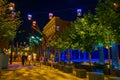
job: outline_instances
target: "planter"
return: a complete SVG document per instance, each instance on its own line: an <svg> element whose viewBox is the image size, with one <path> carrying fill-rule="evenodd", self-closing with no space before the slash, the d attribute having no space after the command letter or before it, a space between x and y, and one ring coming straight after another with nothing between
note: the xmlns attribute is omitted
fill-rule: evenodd
<svg viewBox="0 0 120 80"><path fill-rule="evenodd" d="M65 67L64 65L63 71L66 73L72 73L73 69L72 66L68 65L66 65Z"/></svg>
<svg viewBox="0 0 120 80"><path fill-rule="evenodd" d="M109 77L108 80L120 80L120 77Z"/></svg>
<svg viewBox="0 0 120 80"><path fill-rule="evenodd" d="M104 80L104 74L103 73L95 72L89 72L88 75L89 80Z"/></svg>
<svg viewBox="0 0 120 80"><path fill-rule="evenodd" d="M92 66L88 65L80 65L78 69L85 69L89 72L93 72L96 71L96 68L93 64Z"/></svg>
<svg viewBox="0 0 120 80"><path fill-rule="evenodd" d="M96 66L96 71L99 72L103 72L104 66L104 65L96 63L93 64Z"/></svg>
<svg viewBox="0 0 120 80"><path fill-rule="evenodd" d="M108 68L105 64L103 71L104 74L109 75L111 74L111 68Z"/></svg>
<svg viewBox="0 0 120 80"><path fill-rule="evenodd" d="M62 71L63 71L64 65L59 64L58 67L59 70Z"/></svg>
<svg viewBox="0 0 120 80"><path fill-rule="evenodd" d="M79 69L79 68L83 62L73 62L73 66L78 69Z"/></svg>
<svg viewBox="0 0 120 80"><path fill-rule="evenodd" d="M3 70L4 69L8 68L8 56L6 55L0 55L0 66Z"/></svg>
<svg viewBox="0 0 120 80"><path fill-rule="evenodd" d="M111 75L114 76L120 77L120 70L112 69L111 71Z"/></svg>
<svg viewBox="0 0 120 80"><path fill-rule="evenodd" d="M87 73L86 69L77 69L75 70L76 72L76 76L80 78L86 78Z"/></svg>
<svg viewBox="0 0 120 80"><path fill-rule="evenodd" d="M58 67L58 63L56 63L52 66L56 69L58 69L59 65Z"/></svg>

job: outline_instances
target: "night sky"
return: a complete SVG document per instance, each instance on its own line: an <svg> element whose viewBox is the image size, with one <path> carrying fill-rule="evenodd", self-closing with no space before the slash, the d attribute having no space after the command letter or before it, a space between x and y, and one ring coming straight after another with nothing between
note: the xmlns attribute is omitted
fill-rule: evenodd
<svg viewBox="0 0 120 80"><path fill-rule="evenodd" d="M45 25L49 22L49 18L48 16L49 12L51 12L55 15L53 16L58 16L62 19L64 20L73 21L75 20L77 16L77 11L75 10L80 9L82 9L82 13L84 14L88 12L88 11L93 13L93 14L95 13L94 10L97 4L97 0L9 0L10 2L14 2L16 7L15 8L16 10L21 12L21 18L23 21L23 22L19 29L21 30L25 30L28 34L29 33L31 25L31 22L27 20L27 15L30 14L34 17L33 18L32 20L36 20L40 29L42 30Z"/></svg>

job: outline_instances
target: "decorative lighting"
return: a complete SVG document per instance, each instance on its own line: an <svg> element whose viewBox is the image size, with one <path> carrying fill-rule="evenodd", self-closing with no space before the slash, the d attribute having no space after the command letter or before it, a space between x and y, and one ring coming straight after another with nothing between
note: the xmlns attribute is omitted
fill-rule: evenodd
<svg viewBox="0 0 120 80"><path fill-rule="evenodd" d="M16 16L16 12L12 11L11 14L14 19Z"/></svg>
<svg viewBox="0 0 120 80"><path fill-rule="evenodd" d="M56 27L57 32L58 30L59 32L60 27L58 24Z"/></svg>
<svg viewBox="0 0 120 80"><path fill-rule="evenodd" d="M33 21L32 24L34 26L36 26L36 21Z"/></svg>
<svg viewBox="0 0 120 80"><path fill-rule="evenodd" d="M35 30L37 29L37 25L36 27L37 22L36 21L32 21L32 29Z"/></svg>
<svg viewBox="0 0 120 80"><path fill-rule="evenodd" d="M81 16L82 14L82 9L77 9L77 16Z"/></svg>
<svg viewBox="0 0 120 80"><path fill-rule="evenodd" d="M115 8L118 8L119 4L118 6L118 3L115 3L113 4Z"/></svg>
<svg viewBox="0 0 120 80"><path fill-rule="evenodd" d="M30 37L33 39L35 39L35 37L33 36Z"/></svg>
<svg viewBox="0 0 120 80"><path fill-rule="evenodd" d="M28 14L28 20L31 20L32 19L32 15L30 14Z"/></svg>
<svg viewBox="0 0 120 80"><path fill-rule="evenodd" d="M15 4L11 2L9 5L9 8L10 10L14 10L15 6Z"/></svg>
<svg viewBox="0 0 120 80"><path fill-rule="evenodd" d="M53 13L49 13L49 19L52 19L53 17Z"/></svg>

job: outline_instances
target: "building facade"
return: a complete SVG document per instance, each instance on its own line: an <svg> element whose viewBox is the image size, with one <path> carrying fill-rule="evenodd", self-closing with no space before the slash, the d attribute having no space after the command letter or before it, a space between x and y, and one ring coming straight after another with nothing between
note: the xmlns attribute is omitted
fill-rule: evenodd
<svg viewBox="0 0 120 80"><path fill-rule="evenodd" d="M54 17L47 23L43 29L43 34L46 36L47 40L46 42L50 42L56 34L58 35L63 31L65 27L70 27L70 21L68 21L60 19L60 17L55 17L57 16Z"/></svg>
<svg viewBox="0 0 120 80"><path fill-rule="evenodd" d="M50 50L50 52L54 53L53 52L52 50L54 50L49 48L51 47L47 47L47 44L53 40L54 40L54 36L59 35L60 35L61 32L65 30L64 29L67 27L70 27L72 25L70 23L72 22L60 19L60 17L55 17L57 16L54 17L47 23L43 29L43 34L45 35L46 39L47 40L43 40L41 41L45 43L42 43L42 51L45 52ZM47 56L49 53L47 54L46 52Z"/></svg>

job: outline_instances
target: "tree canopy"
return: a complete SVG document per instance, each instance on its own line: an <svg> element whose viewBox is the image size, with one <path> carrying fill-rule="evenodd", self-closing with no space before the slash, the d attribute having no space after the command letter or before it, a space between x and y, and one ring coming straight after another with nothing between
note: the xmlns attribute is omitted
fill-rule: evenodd
<svg viewBox="0 0 120 80"><path fill-rule="evenodd" d="M13 40L16 35L16 31L20 25L21 23L20 16L20 12L18 12L14 10L12 11L10 10L9 9L9 3L5 0L0 0L0 39L3 40L9 40L7 41L12 40ZM13 13L13 12L14 11L14 14ZM14 18L13 16L13 15L14 15Z"/></svg>

